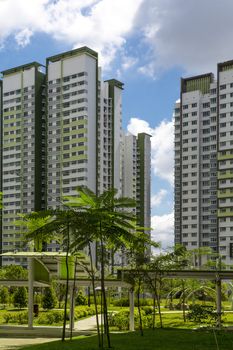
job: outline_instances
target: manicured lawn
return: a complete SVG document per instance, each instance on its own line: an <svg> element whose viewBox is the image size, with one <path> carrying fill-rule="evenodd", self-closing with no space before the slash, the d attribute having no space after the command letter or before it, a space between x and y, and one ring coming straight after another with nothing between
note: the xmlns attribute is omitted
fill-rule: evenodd
<svg viewBox="0 0 233 350"><path fill-rule="evenodd" d="M213 350L218 349L216 343L213 331L195 331L185 330L163 329L156 329L155 331L149 330L145 331L143 337L140 336L139 332L119 334L111 334L112 346L114 350L153 350L151 349L160 350ZM72 341L67 341L63 344L61 341L20 348L20 350L77 350L75 349L84 350L93 350L98 349L96 336L90 337L81 337L77 338ZM216 334L219 350L228 350L233 349L233 337L232 333L222 332L218 332Z"/></svg>

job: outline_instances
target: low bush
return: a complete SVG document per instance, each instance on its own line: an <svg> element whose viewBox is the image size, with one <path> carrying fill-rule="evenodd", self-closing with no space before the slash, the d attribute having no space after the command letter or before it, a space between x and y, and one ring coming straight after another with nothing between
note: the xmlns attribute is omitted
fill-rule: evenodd
<svg viewBox="0 0 233 350"><path fill-rule="evenodd" d="M7 312L2 315L3 321L5 323L22 324L27 324L28 322L28 313L27 311L24 311L20 312Z"/></svg>
<svg viewBox="0 0 233 350"><path fill-rule="evenodd" d="M119 313L109 315L109 326L119 330L121 331L125 330L129 330L129 311L124 311L117 312ZM152 314L147 314L146 316L146 312L142 309L141 312L143 328L152 328ZM135 310L134 314L135 328L135 329L139 329L139 317L138 310ZM148 311L150 309L147 309L147 313Z"/></svg>
<svg viewBox="0 0 233 350"><path fill-rule="evenodd" d="M129 299L127 298L119 298L121 299L117 299L113 301L113 305L116 306L128 307L129 305ZM152 299L140 298L140 306L149 306L153 305L153 301ZM136 298L135 301L135 306L138 306L138 302Z"/></svg>
<svg viewBox="0 0 233 350"><path fill-rule="evenodd" d="M144 314L147 315L153 314L153 307L151 306L142 306L142 310L146 313Z"/></svg>
<svg viewBox="0 0 233 350"><path fill-rule="evenodd" d="M64 312L61 310L54 310L52 311L51 311L40 313L38 318L37 321L38 324L45 325L59 324L63 322Z"/></svg>
<svg viewBox="0 0 233 350"><path fill-rule="evenodd" d="M205 306L196 304L191 306L190 305L190 310L187 315L188 320L199 324L203 324L204 323L208 325L216 324L217 319L218 315L216 311L214 310L213 306Z"/></svg>

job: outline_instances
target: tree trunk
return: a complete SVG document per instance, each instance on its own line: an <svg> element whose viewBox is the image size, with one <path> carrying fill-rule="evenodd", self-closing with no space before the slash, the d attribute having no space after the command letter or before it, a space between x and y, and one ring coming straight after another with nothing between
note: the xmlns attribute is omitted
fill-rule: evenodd
<svg viewBox="0 0 233 350"><path fill-rule="evenodd" d="M155 308L155 303L156 305L155 300L156 296L155 298L155 291L153 294L153 314L152 327L153 331L155 328L155 312L156 314Z"/></svg>
<svg viewBox="0 0 233 350"><path fill-rule="evenodd" d="M67 273L66 280L66 291L65 296L64 313L63 326L62 337L62 341L66 340L65 339L66 326L67 310L68 295L69 285L69 262L68 264L69 252L70 236L69 227L69 223L67 226L67 239L66 256L66 275Z"/></svg>
<svg viewBox="0 0 233 350"><path fill-rule="evenodd" d="M95 284L94 269L92 256L91 247L90 241L88 244L89 248L90 261L91 269L91 279L93 291L93 295L95 308L96 318L97 331L98 337L98 343L100 349L102 347L101 343L100 330L98 314L97 298L96 297Z"/></svg>
<svg viewBox="0 0 233 350"><path fill-rule="evenodd" d="M108 321L108 317L107 304L105 288L105 282L104 263L104 248L102 236L101 234L101 285L103 300L104 321L104 327L107 338L108 348L111 348L110 338ZM101 222L100 224L100 233L101 231Z"/></svg>
<svg viewBox="0 0 233 350"><path fill-rule="evenodd" d="M73 310L74 306L74 297L76 285L76 276L77 260L77 256L75 259L74 277L73 286L73 290L71 304L71 310ZM72 324L73 320L70 319L71 328L70 329L70 340L72 340L73 330Z"/></svg>
<svg viewBox="0 0 233 350"><path fill-rule="evenodd" d="M182 280L182 303L183 319L185 323L186 321L185 306L185 290L184 286L185 288L184 280Z"/></svg>
<svg viewBox="0 0 233 350"><path fill-rule="evenodd" d="M141 283L141 279L139 276L139 281L137 293L138 307L139 319L139 323L140 333L142 337L143 335L143 330L142 319L141 315L140 300L140 291Z"/></svg>

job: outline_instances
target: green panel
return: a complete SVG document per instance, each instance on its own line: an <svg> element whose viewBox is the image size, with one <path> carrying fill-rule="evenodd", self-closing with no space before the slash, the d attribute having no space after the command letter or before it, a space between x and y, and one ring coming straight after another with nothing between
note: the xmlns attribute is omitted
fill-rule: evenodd
<svg viewBox="0 0 233 350"><path fill-rule="evenodd" d="M58 270L60 272L60 276L57 277L61 279L66 279L67 277L66 259L66 257L62 257L59 263L59 267ZM68 275L70 279L73 279L74 277L75 265L75 261L73 256L69 256L68 261L68 267L69 273Z"/></svg>
<svg viewBox="0 0 233 350"><path fill-rule="evenodd" d="M228 179L233 178L233 170L229 170L227 171L219 171L218 174L218 179Z"/></svg>
<svg viewBox="0 0 233 350"><path fill-rule="evenodd" d="M14 111L3 112L3 117L16 114L22 114L22 110L12 110Z"/></svg>
<svg viewBox="0 0 233 350"><path fill-rule="evenodd" d="M227 152L226 154L221 154L221 152L218 153L218 158L216 159L221 160L233 159L233 154Z"/></svg>
<svg viewBox="0 0 233 350"><path fill-rule="evenodd" d="M199 90L204 94L208 93L210 88L211 78L211 76L204 76L202 77L198 77L193 79L187 80L186 81L186 92L196 91Z"/></svg>
<svg viewBox="0 0 233 350"><path fill-rule="evenodd" d="M226 217L233 216L233 209L231 212L229 208L225 208L227 209L222 210L224 209L219 209L218 212L218 217Z"/></svg>
<svg viewBox="0 0 233 350"><path fill-rule="evenodd" d="M5 140L12 139L10 138L15 139L22 136L20 135L20 133L19 135L4 135L3 138ZM20 144L22 143L20 142L19 142Z"/></svg>
<svg viewBox="0 0 233 350"><path fill-rule="evenodd" d="M88 121L85 119L81 120L77 120L69 123L69 127L75 126L83 124L88 124ZM64 126L65 128L65 125Z"/></svg>
<svg viewBox="0 0 233 350"><path fill-rule="evenodd" d="M233 189L231 190L227 189L229 190L218 190L217 197L220 198L224 198L233 197Z"/></svg>
<svg viewBox="0 0 233 350"><path fill-rule="evenodd" d="M63 155L68 153L68 154L72 151L78 150L79 151L83 151L87 150L87 146L84 145L82 146L73 147L69 150L63 150L62 155L63 153Z"/></svg>
<svg viewBox="0 0 233 350"><path fill-rule="evenodd" d="M63 157L63 163L68 161L77 160L87 159L87 155L85 154L83 155L75 156L64 159Z"/></svg>
<svg viewBox="0 0 233 350"><path fill-rule="evenodd" d="M86 146L79 146L75 147L70 148L69 152L70 150L70 152L79 151L87 151L88 147ZM63 150L63 156L66 152L67 154L67 150Z"/></svg>
<svg viewBox="0 0 233 350"><path fill-rule="evenodd" d="M4 127L4 132L7 131L19 130L20 128L20 126L13 126L11 127Z"/></svg>
<svg viewBox="0 0 233 350"><path fill-rule="evenodd" d="M16 118L12 119L3 120L3 124L14 123L20 121ZM5 127L4 128L5 130Z"/></svg>
<svg viewBox="0 0 233 350"><path fill-rule="evenodd" d="M70 145L77 142L77 141L80 142L87 142L88 138L87 140L87 137L81 137L83 138L74 139L67 141L63 141L63 145Z"/></svg>
<svg viewBox="0 0 233 350"><path fill-rule="evenodd" d="M34 260L34 278L36 281L45 282L50 282L50 278L49 273L47 269L39 260L35 259Z"/></svg>
<svg viewBox="0 0 233 350"><path fill-rule="evenodd" d="M61 137L63 137L72 135L76 135L77 133L77 135L81 133L87 133L87 128L81 128L83 129L73 130L69 131L71 132L65 133L64 134L64 129L62 134Z"/></svg>
<svg viewBox="0 0 233 350"><path fill-rule="evenodd" d="M228 64L224 65L221 67L221 71L223 71L232 70L233 68L233 62L232 64Z"/></svg>

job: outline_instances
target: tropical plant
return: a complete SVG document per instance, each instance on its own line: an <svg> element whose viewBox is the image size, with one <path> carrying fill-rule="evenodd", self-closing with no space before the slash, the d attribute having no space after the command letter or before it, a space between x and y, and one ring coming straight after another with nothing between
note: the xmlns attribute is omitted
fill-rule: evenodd
<svg viewBox="0 0 233 350"><path fill-rule="evenodd" d="M44 291L44 294L42 298L42 307L47 310L50 310L56 307L57 303L57 298L54 289L51 287L46 287Z"/></svg>
<svg viewBox="0 0 233 350"><path fill-rule="evenodd" d="M27 306L27 291L25 287L18 287L14 293L13 296L13 302L14 306L20 308L20 309Z"/></svg>
<svg viewBox="0 0 233 350"><path fill-rule="evenodd" d="M106 334L108 347L111 347L109 331L107 307L105 288L105 270L104 262L107 251L112 249L113 247L119 249L127 245L128 242L134 240L134 236L136 219L131 210L125 210L135 206L135 201L128 198L117 198L117 191L113 189L106 191L100 195L97 195L86 187L78 187L78 197L66 197L66 205L87 215L87 221L86 232L88 232L89 240L89 244L96 241L100 248L100 262L96 261L97 265L99 262L101 277L101 290L103 303L104 327ZM104 345L104 335L102 330L101 335L101 339L99 339L99 344L102 348ZM91 247L89 247L90 253L91 251Z"/></svg>
<svg viewBox="0 0 233 350"><path fill-rule="evenodd" d="M0 289L0 303L5 305L4 306L5 308L5 306L9 301L9 291L7 287L3 287L1 288Z"/></svg>

